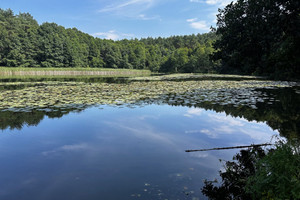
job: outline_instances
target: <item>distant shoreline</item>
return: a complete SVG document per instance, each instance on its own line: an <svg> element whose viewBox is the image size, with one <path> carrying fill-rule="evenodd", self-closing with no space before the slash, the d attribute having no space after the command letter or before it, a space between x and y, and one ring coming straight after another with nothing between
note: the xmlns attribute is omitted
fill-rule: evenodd
<svg viewBox="0 0 300 200"><path fill-rule="evenodd" d="M67 75L74 76L105 76L126 75L144 75L151 74L150 70L143 70L123 69L95 68L16 68L0 67L0 76L69 76Z"/></svg>

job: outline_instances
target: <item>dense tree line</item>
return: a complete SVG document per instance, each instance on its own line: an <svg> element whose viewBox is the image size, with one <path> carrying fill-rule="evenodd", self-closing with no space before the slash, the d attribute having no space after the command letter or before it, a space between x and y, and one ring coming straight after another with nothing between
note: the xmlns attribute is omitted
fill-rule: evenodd
<svg viewBox="0 0 300 200"><path fill-rule="evenodd" d="M148 69L152 71L171 72L213 72L217 70L218 63L209 60L209 54L213 53L212 43L216 39L216 35L212 33L184 36L176 36L168 38L151 38L115 41L95 38L74 28L67 29L54 23L44 23L40 25L37 22L29 13L20 13L15 15L11 9L6 10L0 9L0 66L15 67L80 67L103 68Z"/></svg>
<svg viewBox="0 0 300 200"><path fill-rule="evenodd" d="M213 46L219 50L213 54L213 60L222 60L222 68L221 72L234 72L238 73L266 75L271 77L284 79L289 78L300 78L300 72L300 0L237 0L237 2L229 4L223 9L219 9L219 13L217 16L217 25L216 34L221 38Z"/></svg>

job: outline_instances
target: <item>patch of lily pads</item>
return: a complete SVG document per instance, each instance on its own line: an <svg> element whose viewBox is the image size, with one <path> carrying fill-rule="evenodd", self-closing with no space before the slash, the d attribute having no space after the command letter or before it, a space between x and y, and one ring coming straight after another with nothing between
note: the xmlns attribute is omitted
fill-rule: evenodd
<svg viewBox="0 0 300 200"><path fill-rule="evenodd" d="M207 80L175 81L169 80L167 81L152 81L148 82L142 81L135 81L124 84L118 83L95 83L73 82L59 82L55 81L45 82L32 82L24 84L24 82L5 83L1 83L2 90L0 92L0 109L19 112L29 111L33 109L51 110L55 110L59 108L79 108L94 105L129 106L129 107L155 103L161 104L161 103L174 105L177 104L189 106L193 106L199 103L207 101L223 104L232 104L236 106L245 105L254 108L257 102L273 101L274 99L267 97L263 92L255 90L258 88L266 88L289 87L293 86L297 83L272 81L258 80L231 81L217 80ZM4 89L10 86L16 86L21 84L22 87L15 89Z"/></svg>
<svg viewBox="0 0 300 200"><path fill-rule="evenodd" d="M160 75L154 76L147 76L133 77L129 78L129 80L134 81L173 81L192 80L264 80L267 78L265 77L261 76L257 76L237 75L231 75L213 74L209 74L189 73L179 74L181 73L177 74L173 74L165 75L158 76Z"/></svg>

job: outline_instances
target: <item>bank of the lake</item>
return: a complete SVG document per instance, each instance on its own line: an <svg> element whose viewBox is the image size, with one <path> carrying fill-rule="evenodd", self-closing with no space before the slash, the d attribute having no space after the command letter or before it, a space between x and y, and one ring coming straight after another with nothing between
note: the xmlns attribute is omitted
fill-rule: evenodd
<svg viewBox="0 0 300 200"><path fill-rule="evenodd" d="M103 68L31 68L9 67L0 67L0 76L6 76L4 77L13 76L67 76L132 76L149 75L151 74L150 70L123 69Z"/></svg>

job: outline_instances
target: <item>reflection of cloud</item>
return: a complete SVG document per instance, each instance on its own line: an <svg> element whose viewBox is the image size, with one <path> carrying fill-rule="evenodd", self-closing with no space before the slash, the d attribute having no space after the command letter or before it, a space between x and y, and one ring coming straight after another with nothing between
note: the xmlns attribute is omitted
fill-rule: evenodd
<svg viewBox="0 0 300 200"><path fill-rule="evenodd" d="M184 114L184 116L189 117L193 117L193 115L200 116L201 114L204 110L205 109L194 108L190 108L192 109L188 109L186 114Z"/></svg>
<svg viewBox="0 0 300 200"><path fill-rule="evenodd" d="M207 134L211 134L211 137L216 137L221 135L222 134L246 135L257 141L252 141L255 142L265 142L269 141L271 137L274 133L274 131L267 128L265 123L258 122L254 121L250 122L247 120L243 118L228 116L223 113L224 114L220 114L214 113L216 114L208 114L209 120L210 122L214 123L214 125L210 131L207 131Z"/></svg>
<svg viewBox="0 0 300 200"><path fill-rule="evenodd" d="M202 133L207 135L208 137L213 138L217 138L217 134L216 133L211 131L207 129L203 129L201 130L194 130L186 131L184 132L188 134L193 133L191 134L196 133Z"/></svg>
<svg viewBox="0 0 300 200"><path fill-rule="evenodd" d="M158 116L154 115L142 115L138 117L138 119L143 120L149 119L153 119L157 120L160 118Z"/></svg>
<svg viewBox="0 0 300 200"><path fill-rule="evenodd" d="M243 118L234 118L230 116L224 116L210 115L212 121L222 122L226 125L222 125L217 128L213 129L219 132L232 134L233 132L247 135L251 138L260 142L266 142L270 140L272 135L274 134L278 134L278 132L273 133L275 132L273 130L269 128L265 129L266 125L265 123L253 121L249 122L249 121Z"/></svg>
<svg viewBox="0 0 300 200"><path fill-rule="evenodd" d="M209 156L209 154L204 152L193 152L191 155L190 153L191 157L201 158L205 158Z"/></svg>
<svg viewBox="0 0 300 200"><path fill-rule="evenodd" d="M265 132L257 130L251 129L241 129L240 132L250 136L253 139L261 141L266 142L270 141L271 139L272 134Z"/></svg>
<svg viewBox="0 0 300 200"><path fill-rule="evenodd" d="M214 121L226 123L229 126L244 126L244 123L242 123L246 121L239 119L241 118L234 118L230 116L226 116L218 114L209 114L207 115L211 118L210 119Z"/></svg>
<svg viewBox="0 0 300 200"><path fill-rule="evenodd" d="M205 129L200 131L202 132L200 133L203 133L210 137L211 138L217 138L217 134L214 132L209 131L211 130Z"/></svg>
<svg viewBox="0 0 300 200"><path fill-rule="evenodd" d="M42 155L46 156L50 154L60 152L67 151L69 152L74 151L78 151L90 149L90 146L85 143L80 143L82 144L65 145L62 146L49 151L46 151L42 152Z"/></svg>
<svg viewBox="0 0 300 200"><path fill-rule="evenodd" d="M231 134L235 132L233 131L237 131L231 127L224 125L226 126L221 126L217 128L214 128L214 130L218 132Z"/></svg>
<svg viewBox="0 0 300 200"><path fill-rule="evenodd" d="M143 124L141 121L138 123L136 123L136 119L135 118L135 123L131 125L128 122L128 120L126 123L118 122L106 122L106 124L113 126L111 127L116 127L122 129L122 130L126 130L133 134L134 136L145 139L149 139L165 143L172 144L173 144L170 137L164 136L167 134L160 132L154 131L152 127L146 124ZM140 126L141 127L137 127L137 124Z"/></svg>
<svg viewBox="0 0 300 200"><path fill-rule="evenodd" d="M65 145L59 148L60 150L71 151L76 151L84 149L87 149L88 147L88 145L84 143L80 144L68 145Z"/></svg>

